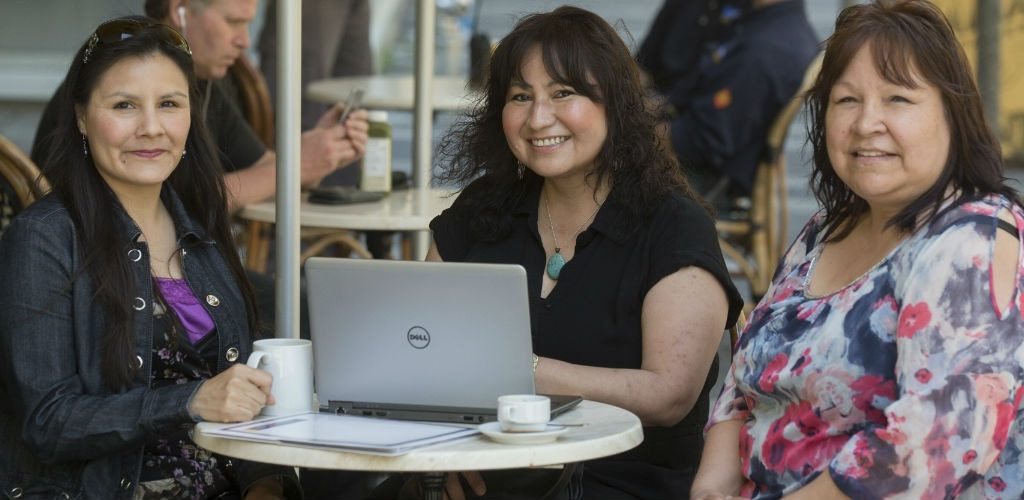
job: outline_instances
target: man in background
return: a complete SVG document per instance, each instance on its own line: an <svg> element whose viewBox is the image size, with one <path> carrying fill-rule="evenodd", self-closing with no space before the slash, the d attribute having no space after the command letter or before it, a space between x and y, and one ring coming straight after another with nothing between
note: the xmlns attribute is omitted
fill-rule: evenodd
<svg viewBox="0 0 1024 500"><path fill-rule="evenodd" d="M772 122L798 90L806 70L818 51L818 40L807 19L803 0L751 0L745 1L703 0L703 13L687 0L668 0L662 11L678 15L672 22L655 20L652 35L659 35L659 26L675 24L670 36L655 37L662 45L643 43L640 59L649 69L669 108L668 120L671 142L693 187L719 208L729 209L735 197L750 195L758 163L766 154L765 141ZM682 55L691 54L690 61L657 59L658 54L670 54L675 51ZM671 43L697 43L696 55L691 47L671 47ZM688 24L695 35L689 38L678 33ZM679 4L670 9L668 4Z"/></svg>

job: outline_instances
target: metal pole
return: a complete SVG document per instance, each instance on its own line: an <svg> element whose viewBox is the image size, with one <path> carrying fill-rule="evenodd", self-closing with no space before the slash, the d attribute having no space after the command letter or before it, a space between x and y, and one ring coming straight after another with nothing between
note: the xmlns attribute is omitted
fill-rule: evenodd
<svg viewBox="0 0 1024 500"><path fill-rule="evenodd" d="M300 246L299 241L300 161L301 25L301 0L289 0L276 2L278 43L277 52L278 67L277 71L278 95L275 112L277 166L276 175L276 274L275 287L276 327L277 336L299 338L299 264Z"/></svg>
<svg viewBox="0 0 1024 500"><path fill-rule="evenodd" d="M418 0L416 15L417 24L416 33L415 80L413 142L413 166L415 186L424 189L430 189L432 174L432 132L434 59L436 6L434 0ZM428 245L428 236L421 231L413 234L414 259L422 259L426 256Z"/></svg>
<svg viewBox="0 0 1024 500"><path fill-rule="evenodd" d="M1001 0L979 0L977 6L977 73L979 89L983 102L987 121L995 134L999 136L1000 73L1001 7Z"/></svg>

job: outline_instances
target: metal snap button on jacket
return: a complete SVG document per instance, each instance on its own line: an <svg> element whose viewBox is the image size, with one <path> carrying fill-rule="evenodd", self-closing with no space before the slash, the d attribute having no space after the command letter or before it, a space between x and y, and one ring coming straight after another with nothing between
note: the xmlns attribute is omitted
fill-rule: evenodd
<svg viewBox="0 0 1024 500"><path fill-rule="evenodd" d="M210 306L215 307L219 306L220 302L219 298L214 295L210 294L206 296L206 301Z"/></svg>
<svg viewBox="0 0 1024 500"><path fill-rule="evenodd" d="M230 362L235 362L239 356L239 352L237 348L231 347L226 350L225 355L225 359Z"/></svg>
<svg viewBox="0 0 1024 500"><path fill-rule="evenodd" d="M133 306L135 310L141 310L145 309L146 305L146 303L144 299L140 297L136 297Z"/></svg>
<svg viewBox="0 0 1024 500"><path fill-rule="evenodd" d="M23 489L19 487L15 487L8 491L10 498L15 499L21 498L23 495Z"/></svg>
<svg viewBox="0 0 1024 500"><path fill-rule="evenodd" d="M120 485L122 489L127 490L131 488L132 484L132 482L127 478L122 478Z"/></svg>

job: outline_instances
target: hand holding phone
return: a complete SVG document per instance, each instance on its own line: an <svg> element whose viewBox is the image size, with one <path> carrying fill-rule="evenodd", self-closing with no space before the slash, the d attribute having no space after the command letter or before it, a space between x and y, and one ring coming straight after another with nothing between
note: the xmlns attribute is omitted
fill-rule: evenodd
<svg viewBox="0 0 1024 500"><path fill-rule="evenodd" d="M339 124L343 125L352 111L360 107L363 95L363 90L357 88L350 91L343 104L344 108L339 120Z"/></svg>

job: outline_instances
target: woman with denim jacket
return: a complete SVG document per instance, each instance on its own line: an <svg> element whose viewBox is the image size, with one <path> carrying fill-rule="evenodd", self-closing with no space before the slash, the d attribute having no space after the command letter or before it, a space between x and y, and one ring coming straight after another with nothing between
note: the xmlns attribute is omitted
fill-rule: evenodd
<svg viewBox="0 0 1024 500"><path fill-rule="evenodd" d="M174 29L132 16L102 23L76 54L57 99L60 110L53 149L42 167L54 191L20 214L0 239L0 444L0 496L15 498L275 498L300 496L292 469L226 459L197 447L188 436L192 424L202 420L225 422L250 420L274 400L269 395L270 375L241 364L250 352L255 319L253 298L230 234L220 165L200 116L191 56L186 42Z"/></svg>

